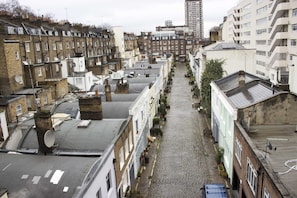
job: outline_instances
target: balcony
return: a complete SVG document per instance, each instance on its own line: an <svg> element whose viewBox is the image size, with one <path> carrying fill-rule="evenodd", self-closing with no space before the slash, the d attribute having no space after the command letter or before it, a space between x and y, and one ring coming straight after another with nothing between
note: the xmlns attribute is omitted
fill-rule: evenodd
<svg viewBox="0 0 297 198"><path fill-rule="evenodd" d="M282 17L284 18L278 18L275 23L270 33L270 39L273 39L278 32L287 32L288 30L289 19L286 17Z"/></svg>
<svg viewBox="0 0 297 198"><path fill-rule="evenodd" d="M270 13L272 14L270 22L270 26L273 27L276 22L278 18L283 18L288 17L288 12L290 8L290 5L287 1L286 3L282 3L278 5L277 6L274 12Z"/></svg>
<svg viewBox="0 0 297 198"><path fill-rule="evenodd" d="M289 0L276 0L275 2L274 0L270 10L270 14L274 14L276 11L277 10L279 9L277 8L283 4L288 4L289 2Z"/></svg>
<svg viewBox="0 0 297 198"><path fill-rule="evenodd" d="M286 55L288 51L288 50L287 46L277 46L270 56L268 60L268 65L272 65L276 60L286 60L287 56L286 58Z"/></svg>
<svg viewBox="0 0 297 198"><path fill-rule="evenodd" d="M270 40L269 51L273 53L273 51L274 51L276 47L281 46L287 46L287 44L288 32L279 32L275 34L275 36L271 42Z"/></svg>

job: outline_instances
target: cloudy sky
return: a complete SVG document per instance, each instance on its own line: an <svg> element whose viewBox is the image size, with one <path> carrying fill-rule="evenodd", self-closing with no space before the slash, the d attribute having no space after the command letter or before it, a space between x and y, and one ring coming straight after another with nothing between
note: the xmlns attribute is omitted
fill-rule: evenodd
<svg viewBox="0 0 297 198"><path fill-rule="evenodd" d="M138 35L142 31L155 31L155 26L164 26L166 20L171 20L174 25L185 25L184 8L184 0L102 0L83 0L79 1L71 0L18 0L19 4L31 8L36 15L46 15L50 14L54 19L59 20L67 19L72 23L79 23L99 26L103 24L108 24L112 26L122 26L125 32L133 32ZM223 22L223 17L227 15L227 11L237 4L238 0L204 0L203 3L204 21L205 35L208 36L208 30L214 26L217 26Z"/></svg>

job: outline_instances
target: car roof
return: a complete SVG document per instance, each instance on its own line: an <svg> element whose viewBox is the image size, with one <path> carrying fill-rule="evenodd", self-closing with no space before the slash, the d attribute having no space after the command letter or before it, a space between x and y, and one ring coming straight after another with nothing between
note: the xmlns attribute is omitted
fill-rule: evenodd
<svg viewBox="0 0 297 198"><path fill-rule="evenodd" d="M206 184L204 187L205 193L205 197L208 198L228 198L228 194L226 188L224 184Z"/></svg>

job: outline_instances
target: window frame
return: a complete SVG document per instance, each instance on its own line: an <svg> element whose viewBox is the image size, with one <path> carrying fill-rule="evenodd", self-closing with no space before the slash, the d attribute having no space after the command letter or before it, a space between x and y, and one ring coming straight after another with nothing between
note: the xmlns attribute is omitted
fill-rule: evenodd
<svg viewBox="0 0 297 198"><path fill-rule="evenodd" d="M15 108L16 108L16 116L19 116L23 114L22 105L23 104L17 104Z"/></svg>
<svg viewBox="0 0 297 198"><path fill-rule="evenodd" d="M254 195L255 195L257 188L257 176L258 178L257 172L254 167L252 163L248 157L247 156L247 160L246 175L246 180L253 194Z"/></svg>
<svg viewBox="0 0 297 198"><path fill-rule="evenodd" d="M106 182L107 192L109 192L112 186L111 179L110 173L111 175L110 170L106 176Z"/></svg>

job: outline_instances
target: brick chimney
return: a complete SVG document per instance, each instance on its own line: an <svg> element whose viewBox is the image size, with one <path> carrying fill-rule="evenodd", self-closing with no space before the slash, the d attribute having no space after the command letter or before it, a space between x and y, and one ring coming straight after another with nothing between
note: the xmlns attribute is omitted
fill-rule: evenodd
<svg viewBox="0 0 297 198"><path fill-rule="evenodd" d="M81 117L81 120L102 120L103 115L102 114L102 105L101 98L98 94L98 91L96 91L96 95L95 96L87 97L83 97L79 98L79 105Z"/></svg>
<svg viewBox="0 0 297 198"><path fill-rule="evenodd" d="M106 102L108 102L112 101L111 92L111 88L109 84L108 79L106 79L105 82L105 92Z"/></svg>
<svg viewBox="0 0 297 198"><path fill-rule="evenodd" d="M39 110L34 114L34 118L35 122L37 136L39 147L39 152L44 154L48 153L52 153L52 146L50 147L48 147L45 140L45 136L47 132L48 131L52 131L53 129L52 121L51 119L51 115L50 111L43 110Z"/></svg>
<svg viewBox="0 0 297 198"><path fill-rule="evenodd" d="M115 93L118 94L128 94L129 92L129 85L126 81L125 83L122 77L120 81L119 79L117 82Z"/></svg>
<svg viewBox="0 0 297 198"><path fill-rule="evenodd" d="M239 87L243 87L245 84L245 72L242 70L241 69L238 73L238 85Z"/></svg>

